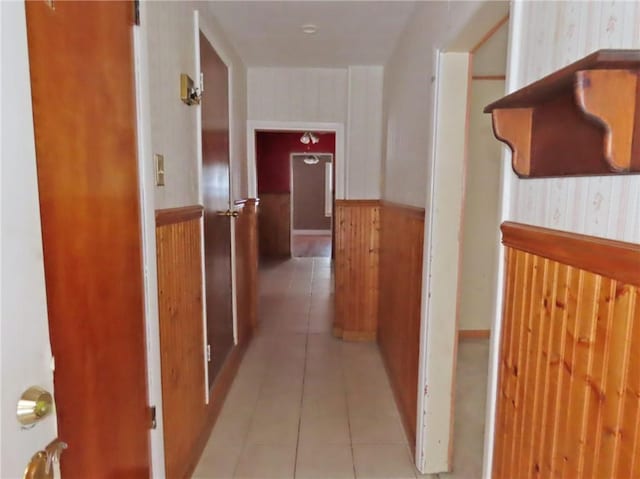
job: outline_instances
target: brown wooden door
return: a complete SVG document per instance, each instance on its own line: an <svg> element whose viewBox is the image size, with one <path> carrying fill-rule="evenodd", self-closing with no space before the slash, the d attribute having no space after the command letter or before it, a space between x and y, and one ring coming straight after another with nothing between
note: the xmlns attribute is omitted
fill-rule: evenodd
<svg viewBox="0 0 640 479"><path fill-rule="evenodd" d="M230 209L229 172L229 121L228 98L228 73L227 68L204 35L200 32L200 54L201 68L204 78L204 90L201 103L202 113L202 137L204 226L205 273L207 341L211 349L211 359L208 365L209 388L212 386L234 344L232 307L231 268L231 217L223 214Z"/></svg>
<svg viewBox="0 0 640 479"><path fill-rule="evenodd" d="M141 234L136 145L136 126L132 38L133 2L56 2L26 1L27 24L48 311L52 351L55 358L54 376L59 436L70 445L60 460L64 478L110 478L149 477L150 472L141 243Z"/></svg>

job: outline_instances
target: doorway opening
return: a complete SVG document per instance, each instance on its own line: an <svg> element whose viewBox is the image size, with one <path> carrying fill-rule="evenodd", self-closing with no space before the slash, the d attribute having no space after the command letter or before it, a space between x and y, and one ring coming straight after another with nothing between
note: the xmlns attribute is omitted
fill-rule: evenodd
<svg viewBox="0 0 640 479"><path fill-rule="evenodd" d="M431 418L431 428L427 429L421 415L418 420L417 455L422 472L452 471L465 477L481 477L491 448L484 439L491 436L491 398L487 393L490 380L489 359L494 342L492 329L495 323L500 261L499 227L502 213L502 150L493 138L490 116L483 114L484 105L504 95L508 37L509 4L487 3L474 16L451 43L438 53L434 118L434 154L428 203L429 219L425 229L425 302L425 317L430 320L423 325L421 349L431 361L422 356L418 390L429 387L430 397L419 396L418 411L439 410L437 419Z"/></svg>
<svg viewBox="0 0 640 479"><path fill-rule="evenodd" d="M334 200L333 153L293 153L290 158L291 200L291 257L332 257L333 206Z"/></svg>
<svg viewBox="0 0 640 479"><path fill-rule="evenodd" d="M264 260L298 257L332 257L333 231L333 209L335 198L335 171L336 131L297 130L255 131L255 149L257 188L260 201L258 220L258 230L260 257Z"/></svg>

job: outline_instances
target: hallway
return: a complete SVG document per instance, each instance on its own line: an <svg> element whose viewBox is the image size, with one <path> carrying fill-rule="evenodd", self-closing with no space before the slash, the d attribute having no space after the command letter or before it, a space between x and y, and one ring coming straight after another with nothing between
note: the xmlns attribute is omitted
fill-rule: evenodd
<svg viewBox="0 0 640 479"><path fill-rule="evenodd" d="M246 353L210 439L194 474L196 478L327 479L356 478L416 478L411 455L380 355L374 343L344 343L331 336L333 293L329 258L304 258L263 264L260 271L260 327Z"/></svg>
<svg viewBox="0 0 640 479"><path fill-rule="evenodd" d="M193 477L203 479L259 478L264 479L399 479L423 477L416 471L377 344L344 342L331 336L333 295L332 269L330 258L297 258L289 260L264 262L260 269L259 329L248 348L212 434ZM454 473L438 475L444 479L473 479L481 477L488 340L466 340L459 344L454 460Z"/></svg>

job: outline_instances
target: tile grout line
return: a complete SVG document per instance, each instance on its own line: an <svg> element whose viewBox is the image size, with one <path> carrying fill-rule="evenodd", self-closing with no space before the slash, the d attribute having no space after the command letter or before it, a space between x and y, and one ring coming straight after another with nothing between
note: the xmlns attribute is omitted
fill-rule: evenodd
<svg viewBox="0 0 640 479"><path fill-rule="evenodd" d="M234 467L233 473L233 477L236 477L238 468L241 461L240 461L246 448L249 446L248 441L248 437L251 430L251 426L254 420L260 398L260 393L264 387L266 380L266 374L261 377L261 381L260 385L256 394L256 399L249 420L248 426L243 438L242 442L242 446ZM272 359L270 354L266 369L268 371ZM244 355L239 366L241 366L245 359ZM237 379L237 375L234 380Z"/></svg>
<svg viewBox="0 0 640 479"><path fill-rule="evenodd" d="M302 383L299 412L298 428L295 452L294 463L293 477L296 478L297 472L298 457L300 442L302 416L306 378L308 356L309 338L309 321L311 302L312 289L310 286L309 297L309 303L307 311L307 325L305 335L305 347L304 362ZM313 281L314 262L312 262L311 285Z"/></svg>
<svg viewBox="0 0 640 479"><path fill-rule="evenodd" d="M357 479L357 474L355 462L355 454L354 449L352 429L351 422L351 413L349 403L348 392L348 388L344 364L344 349L341 343L340 352L340 367L342 375L343 384L344 388L344 398L346 405L347 419L347 423L349 434L349 443L351 454L353 475L354 479Z"/></svg>

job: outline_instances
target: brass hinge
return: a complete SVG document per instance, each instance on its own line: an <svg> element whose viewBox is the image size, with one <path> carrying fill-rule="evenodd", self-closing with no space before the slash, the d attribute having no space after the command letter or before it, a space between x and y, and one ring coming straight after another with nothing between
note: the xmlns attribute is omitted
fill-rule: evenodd
<svg viewBox="0 0 640 479"><path fill-rule="evenodd" d="M149 407L150 428L151 429L156 429L157 427L156 411L156 407L155 405Z"/></svg>

